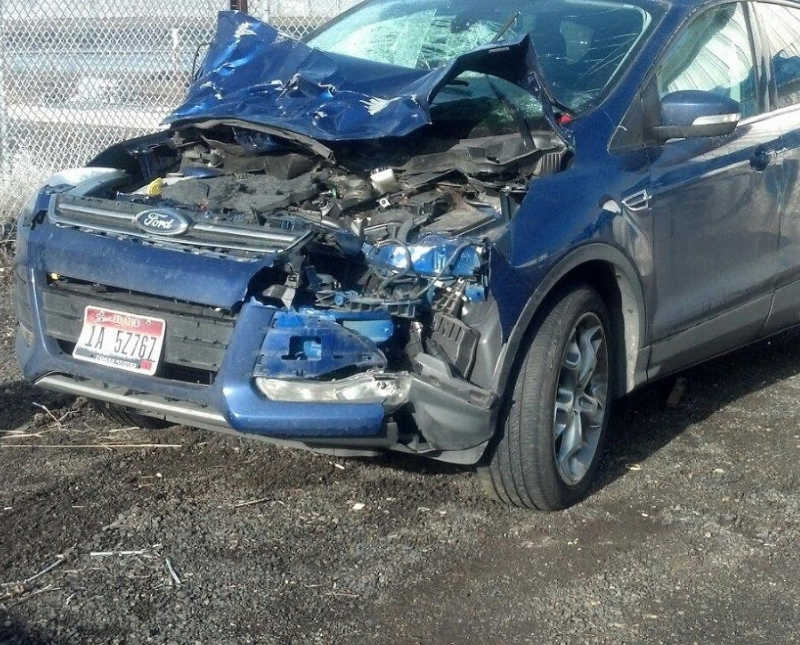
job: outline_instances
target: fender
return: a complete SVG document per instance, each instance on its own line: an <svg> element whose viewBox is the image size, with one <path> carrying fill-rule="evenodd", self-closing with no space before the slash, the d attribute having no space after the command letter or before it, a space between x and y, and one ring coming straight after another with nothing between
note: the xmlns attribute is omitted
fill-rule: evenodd
<svg viewBox="0 0 800 645"><path fill-rule="evenodd" d="M650 348L642 346L646 336L646 312L644 292L639 275L632 261L617 248L607 243L589 243L572 250L549 271L530 296L499 355L494 375L494 388L497 393L505 392L518 353L533 319L543 303L557 285L571 272L582 265L592 261L602 261L614 267L618 284L622 292L624 284L630 293L623 293L623 299L630 299L637 310L627 317L623 311L626 342L626 358L622 387L618 389L620 394L628 393L646 381L646 371Z"/></svg>

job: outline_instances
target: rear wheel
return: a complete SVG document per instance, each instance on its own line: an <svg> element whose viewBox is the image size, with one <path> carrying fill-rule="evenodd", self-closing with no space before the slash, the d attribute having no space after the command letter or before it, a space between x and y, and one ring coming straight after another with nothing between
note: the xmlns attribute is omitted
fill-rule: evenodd
<svg viewBox="0 0 800 645"><path fill-rule="evenodd" d="M508 504L543 510L555 510L567 507L586 497L598 467L608 423L610 395L612 391L614 348L610 330L608 310L599 294L589 286L574 286L559 293L542 313L518 370L507 404L504 421L488 459L488 465L478 471L491 495Z"/></svg>
<svg viewBox="0 0 800 645"><path fill-rule="evenodd" d="M120 427L137 427L145 429L162 429L175 425L162 419L152 418L144 415L138 414L125 407L101 401L93 401L94 407L105 417L114 424Z"/></svg>

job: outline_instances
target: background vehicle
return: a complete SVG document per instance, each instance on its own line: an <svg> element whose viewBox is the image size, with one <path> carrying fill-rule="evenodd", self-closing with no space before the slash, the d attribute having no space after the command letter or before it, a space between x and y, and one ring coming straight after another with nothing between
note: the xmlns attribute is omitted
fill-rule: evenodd
<svg viewBox="0 0 800 645"><path fill-rule="evenodd" d="M799 289L793 218L799 116L793 101L800 6L765 3L540 1L525 3L374 0L352 9L301 44L242 14L222 13L217 37L184 104L170 116L170 131L115 145L84 168L51 179L22 215L17 263L18 352L26 377L42 386L99 399L111 412L249 433L277 442L346 454L398 450L458 463L484 463L493 494L509 503L543 509L563 508L586 496L598 467L612 400L647 382L797 323Z"/></svg>

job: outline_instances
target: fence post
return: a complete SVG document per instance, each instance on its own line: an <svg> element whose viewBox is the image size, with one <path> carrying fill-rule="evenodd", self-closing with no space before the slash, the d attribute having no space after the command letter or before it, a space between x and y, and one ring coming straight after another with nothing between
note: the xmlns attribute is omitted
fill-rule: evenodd
<svg viewBox="0 0 800 645"><path fill-rule="evenodd" d="M230 0L230 9L235 10L241 11L247 13L248 11L248 0Z"/></svg>
<svg viewBox="0 0 800 645"><path fill-rule="evenodd" d="M8 158L8 124L7 101L5 86L5 72L7 63L5 47L5 12L6 12L4 3L0 0L0 184L7 180L10 169L10 161Z"/></svg>

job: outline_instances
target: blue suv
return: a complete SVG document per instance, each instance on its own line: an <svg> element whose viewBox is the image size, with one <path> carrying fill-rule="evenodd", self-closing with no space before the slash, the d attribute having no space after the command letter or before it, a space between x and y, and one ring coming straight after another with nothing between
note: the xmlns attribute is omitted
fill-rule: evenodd
<svg viewBox="0 0 800 645"><path fill-rule="evenodd" d="M182 423L340 455L369 455L392 450L478 467L493 495L510 504L541 509L561 509L585 497L597 470L613 401L645 383L800 323L800 5L792 2L702 2L695 0L368 0L300 42L240 12L221 12L216 36L185 97L159 133L119 143L82 167L53 176L19 216L15 282L18 357L26 378L42 387L88 397L113 419L144 426Z"/></svg>

